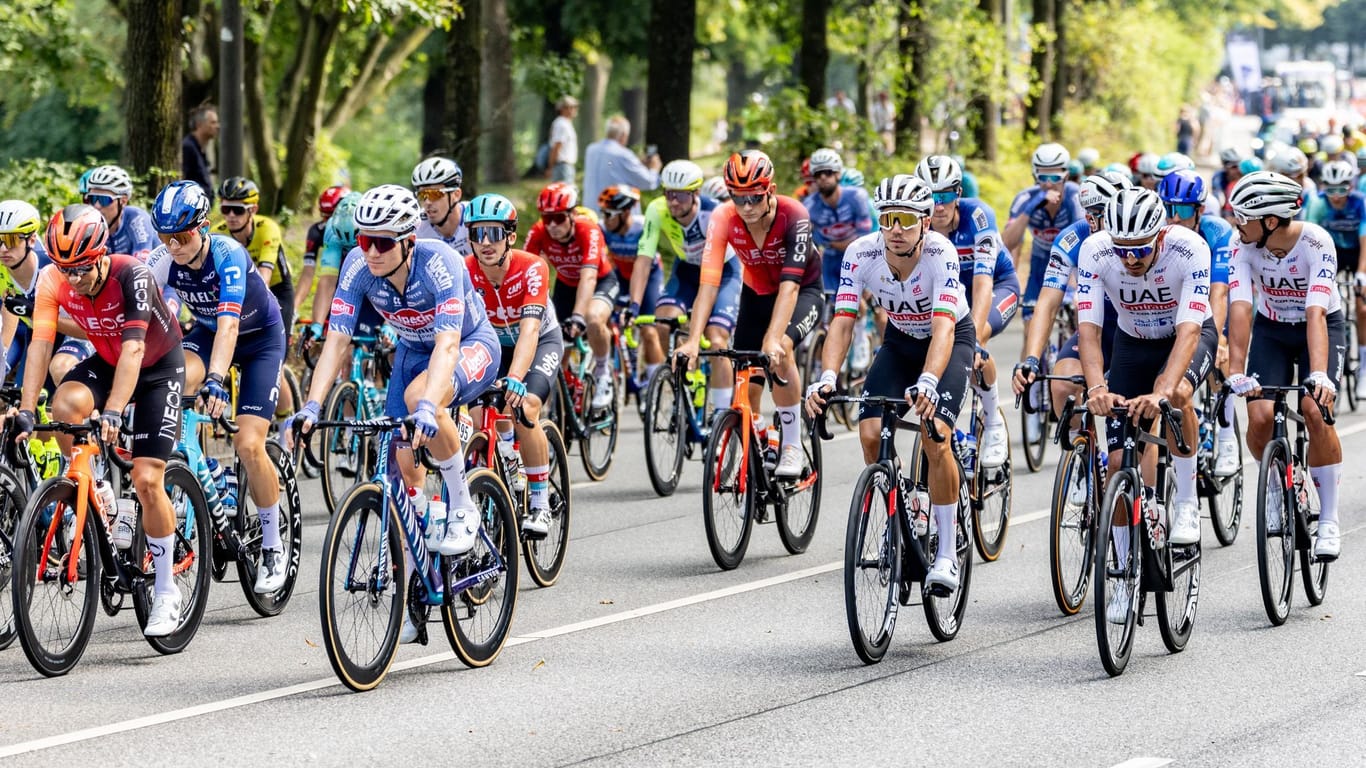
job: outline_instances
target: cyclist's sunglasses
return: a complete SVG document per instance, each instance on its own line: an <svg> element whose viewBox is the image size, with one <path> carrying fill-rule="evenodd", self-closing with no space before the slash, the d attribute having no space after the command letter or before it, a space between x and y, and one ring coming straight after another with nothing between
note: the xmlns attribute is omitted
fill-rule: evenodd
<svg viewBox="0 0 1366 768"><path fill-rule="evenodd" d="M1351 186L1345 186L1322 187L1323 194L1330 196L1345 196L1349 194L1351 190Z"/></svg>
<svg viewBox="0 0 1366 768"><path fill-rule="evenodd" d="M220 212L226 216L241 216L246 215L248 208L247 206L243 205L222 204L220 207Z"/></svg>
<svg viewBox="0 0 1366 768"><path fill-rule="evenodd" d="M917 227L922 220L920 216L912 212L906 211L888 211L890 212L880 213L878 217L879 225L884 229L892 229L894 225L899 225L903 230L907 230Z"/></svg>
<svg viewBox="0 0 1366 768"><path fill-rule="evenodd" d="M16 249L22 246L30 236L18 233L5 233L0 235L0 245L10 249Z"/></svg>
<svg viewBox="0 0 1366 768"><path fill-rule="evenodd" d="M1066 178L1065 174L1035 174L1034 179L1039 183L1062 183Z"/></svg>
<svg viewBox="0 0 1366 768"><path fill-rule="evenodd" d="M932 192L932 198L935 205L947 205L956 202L960 197L960 193L955 191Z"/></svg>
<svg viewBox="0 0 1366 768"><path fill-rule="evenodd" d="M1085 215L1096 222L1100 222L1103 221L1105 210L1105 205L1098 205L1085 209Z"/></svg>
<svg viewBox="0 0 1366 768"><path fill-rule="evenodd" d="M471 240L477 243L496 243L507 239L507 232L503 226L477 226L469 228L469 236Z"/></svg>
<svg viewBox="0 0 1366 768"><path fill-rule="evenodd" d="M91 272L96 268L96 264L92 263L87 265L73 267L57 266L58 271L64 275L78 277L83 277Z"/></svg>
<svg viewBox="0 0 1366 768"><path fill-rule="evenodd" d="M442 199L448 194L458 190L446 188L427 187L417 190L416 197L423 202L433 202Z"/></svg>
<svg viewBox="0 0 1366 768"><path fill-rule="evenodd" d="M196 230L192 229L174 233L158 233L158 237L161 242L167 246L179 248L188 245L192 234Z"/></svg>
<svg viewBox="0 0 1366 768"><path fill-rule="evenodd" d="M547 225L562 225L569 219L569 212L556 212L554 213L545 213L541 214L542 222Z"/></svg>
<svg viewBox="0 0 1366 768"><path fill-rule="evenodd" d="M116 198L112 195L98 194L86 194L83 199L86 204L101 208L112 206Z"/></svg>
<svg viewBox="0 0 1366 768"><path fill-rule="evenodd" d="M387 253L394 249L400 242L398 238L383 236L375 236L363 234L359 234L357 238L357 243L363 252L368 252L372 248L381 254Z"/></svg>
<svg viewBox="0 0 1366 768"><path fill-rule="evenodd" d="M676 190L665 192L665 196L668 202L679 204L691 203L696 193L688 191L681 191Z"/></svg>
<svg viewBox="0 0 1366 768"><path fill-rule="evenodd" d="M753 194L732 195L732 200L736 208L758 206L764 203L769 195L765 192Z"/></svg>
<svg viewBox="0 0 1366 768"><path fill-rule="evenodd" d="M1117 256L1128 261L1135 261L1147 258L1152 255L1155 249L1155 240L1139 245L1132 245L1130 246L1115 244L1113 246L1114 251Z"/></svg>
<svg viewBox="0 0 1366 768"><path fill-rule="evenodd" d="M1198 208L1195 204L1182 204L1166 203L1164 206L1168 217L1180 219L1184 220L1195 216Z"/></svg>
<svg viewBox="0 0 1366 768"><path fill-rule="evenodd" d="M838 176L837 172L833 170L827 169L821 169L823 170L813 172L813 178L820 178L824 176Z"/></svg>

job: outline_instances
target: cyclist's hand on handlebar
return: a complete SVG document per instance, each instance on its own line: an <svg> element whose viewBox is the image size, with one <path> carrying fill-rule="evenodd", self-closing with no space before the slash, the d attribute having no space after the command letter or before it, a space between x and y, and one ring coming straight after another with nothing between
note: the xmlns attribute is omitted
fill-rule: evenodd
<svg viewBox="0 0 1366 768"><path fill-rule="evenodd" d="M16 294L4 298L3 303L5 308L18 317L27 318L32 316L34 305L34 299L22 294Z"/></svg>
<svg viewBox="0 0 1366 768"><path fill-rule="evenodd" d="M210 372L198 394L199 399L205 404L208 415L212 418L217 419L222 415L229 402L229 395L224 385L224 380L222 375Z"/></svg>
<svg viewBox="0 0 1366 768"><path fill-rule="evenodd" d="M776 372L782 367L786 354L782 340L782 335L774 336L765 335L762 347L762 351L768 356L771 369Z"/></svg>
<svg viewBox="0 0 1366 768"><path fill-rule="evenodd" d="M582 315L575 313L570 316L565 322L563 327L569 339L573 340L578 338L586 329L586 320Z"/></svg>
<svg viewBox="0 0 1366 768"><path fill-rule="evenodd" d="M16 441L26 441L32 434L37 424L37 417L34 411L28 410L19 410L14 416L15 420L14 427Z"/></svg>
<svg viewBox="0 0 1366 768"><path fill-rule="evenodd" d="M106 410L99 415L100 429L101 438L105 443L116 444L119 438L120 431L123 425L123 419L121 413L111 410Z"/></svg>
<svg viewBox="0 0 1366 768"><path fill-rule="evenodd" d="M1258 380L1239 372L1228 377L1226 381L1226 386L1236 395L1244 397L1254 397L1260 394L1260 386Z"/></svg>
<svg viewBox="0 0 1366 768"><path fill-rule="evenodd" d="M506 403L510 408L522 407L527 394L527 388L525 384L521 379L511 376L507 376L501 380L500 385L504 392Z"/></svg>
<svg viewBox="0 0 1366 768"><path fill-rule="evenodd" d="M934 417L934 413L939 401L939 378L931 374L922 372L914 387L908 389L906 394L908 402L921 421L923 422ZM914 393L914 400L910 398Z"/></svg>
<svg viewBox="0 0 1366 768"><path fill-rule="evenodd" d="M1136 424L1142 419L1157 419L1161 417L1161 401L1170 399L1168 395L1161 393L1151 393L1136 397L1128 401L1130 420Z"/></svg>
<svg viewBox="0 0 1366 768"><path fill-rule="evenodd" d="M1030 355L1022 362L1016 365L1012 379L1012 389L1017 396L1023 394L1025 390L1039 375L1041 367L1039 357Z"/></svg>
<svg viewBox="0 0 1366 768"><path fill-rule="evenodd" d="M682 357L687 359L687 370L695 369L700 346L700 342L690 338L675 348L675 357L670 362L675 365L678 358Z"/></svg>
<svg viewBox="0 0 1366 768"><path fill-rule="evenodd" d="M307 435L312 429L314 424L320 420L321 411L321 407L319 402L315 400L309 400L303 407L296 412L292 424L293 428L298 430L302 434Z"/></svg>
<svg viewBox="0 0 1366 768"><path fill-rule="evenodd" d="M1094 416L1107 417L1111 416L1116 405L1125 405L1126 401L1123 396L1110 392L1107 388L1090 393L1087 402L1087 408Z"/></svg>
<svg viewBox="0 0 1366 768"><path fill-rule="evenodd" d="M426 442L437 435L438 429L436 406L431 400L421 399L418 403L417 409L413 412L412 417L414 432L411 436L411 442L413 450L417 450Z"/></svg>
<svg viewBox="0 0 1366 768"><path fill-rule="evenodd" d="M1322 408L1331 410L1335 403L1337 392L1336 386L1324 372L1314 371L1305 380L1306 385L1310 387L1311 396Z"/></svg>
<svg viewBox="0 0 1366 768"><path fill-rule="evenodd" d="M816 418L823 412L827 397L835 391L837 378L835 372L830 370L825 370L819 380L809 386L806 393L806 412L812 419Z"/></svg>

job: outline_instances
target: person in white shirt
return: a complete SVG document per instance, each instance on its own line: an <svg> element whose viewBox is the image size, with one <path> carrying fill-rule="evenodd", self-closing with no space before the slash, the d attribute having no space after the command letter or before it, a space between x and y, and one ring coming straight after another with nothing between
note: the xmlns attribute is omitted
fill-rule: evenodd
<svg viewBox="0 0 1366 768"><path fill-rule="evenodd" d="M891 103L888 91L879 91L874 101L869 107L869 118L882 141L885 153L890 156L895 150L895 111Z"/></svg>
<svg viewBox="0 0 1366 768"><path fill-rule="evenodd" d="M545 175L552 181L574 182L578 153L577 135L573 120L578 111L579 102L574 96L564 95L556 103L559 115L551 122L549 141L549 152Z"/></svg>
<svg viewBox="0 0 1366 768"><path fill-rule="evenodd" d="M845 90L841 89L837 89L832 97L827 99L825 105L827 109L841 109L851 114L856 114L856 106Z"/></svg>
<svg viewBox="0 0 1366 768"><path fill-rule="evenodd" d="M597 210L598 200L603 190L613 186L628 186L643 190L653 190L659 187L661 161L657 154L652 154L643 162L627 147L630 131L630 123L624 116L616 115L608 119L604 139L590 144L585 151L584 179L581 201ZM632 214L640 214L640 208L638 204Z"/></svg>

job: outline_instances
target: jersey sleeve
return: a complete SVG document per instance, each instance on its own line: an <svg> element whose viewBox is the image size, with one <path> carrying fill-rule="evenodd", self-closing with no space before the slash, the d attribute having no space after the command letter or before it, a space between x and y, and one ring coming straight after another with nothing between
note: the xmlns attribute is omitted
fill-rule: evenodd
<svg viewBox="0 0 1366 768"><path fill-rule="evenodd" d="M727 249L729 245L728 233L735 215L734 202L726 201L715 209L708 223L706 242L699 279L700 285L720 286Z"/></svg>
<svg viewBox="0 0 1366 768"><path fill-rule="evenodd" d="M520 315L521 319L533 318L542 319L546 316L549 299L550 279L548 268L542 259L530 258L524 275L525 290Z"/></svg>
<svg viewBox="0 0 1366 768"><path fill-rule="evenodd" d="M1000 235L997 228L994 214L983 203L971 210L970 219L973 232L974 276L994 276L1000 243Z"/></svg>
<svg viewBox="0 0 1366 768"><path fill-rule="evenodd" d="M250 270L249 257L243 248L230 246L212 249L212 254L219 279L219 302L216 314L219 318L226 317L240 319L246 297L248 277Z"/></svg>
<svg viewBox="0 0 1366 768"><path fill-rule="evenodd" d="M960 263L955 248L944 248L938 255L932 286L935 296L932 312L932 318L936 319L944 317L955 323L965 303L963 289L959 281ZM922 253L922 259L930 254Z"/></svg>
<svg viewBox="0 0 1366 768"><path fill-rule="evenodd" d="M844 253L841 264L839 286L836 293L834 315L858 318L859 312L859 304L862 292L858 285L859 279L859 267L865 253L871 250L876 253L876 249L872 243L866 243L863 238L854 242Z"/></svg>
<svg viewBox="0 0 1366 768"><path fill-rule="evenodd" d="M793 203L790 207L792 219L784 232L785 260L781 271L780 282L802 282L808 269L808 261L820 257L812 248L812 226L806 207Z"/></svg>
<svg viewBox="0 0 1366 768"><path fill-rule="evenodd" d="M288 271L282 263L284 259L284 248L283 239L279 225L272 220L263 218L257 218L255 238L259 238L259 247L256 254L256 264L268 266L276 272L282 274ZM276 282L273 274L271 282Z"/></svg>
<svg viewBox="0 0 1366 768"><path fill-rule="evenodd" d="M1175 320L1175 325L1188 324L1201 325L1209 314L1209 292L1211 281L1211 270L1204 266L1209 263L1208 247L1201 238L1195 244L1193 257L1187 259L1183 269L1182 288Z"/></svg>
<svg viewBox="0 0 1366 768"><path fill-rule="evenodd" d="M651 202L646 208L641 236L637 248L636 256L648 256L653 257L659 252L659 242L662 229L662 217L668 214L665 199L661 197Z"/></svg>
<svg viewBox="0 0 1366 768"><path fill-rule="evenodd" d="M39 276L35 297L33 320L33 339L52 343L56 340L59 309L58 293L60 286L58 282L60 278L55 267L49 266L43 268Z"/></svg>
<svg viewBox="0 0 1366 768"><path fill-rule="evenodd" d="M542 258L546 244L546 236L544 223L540 221L536 221L532 226L528 233L526 244L526 250L531 253Z"/></svg>
<svg viewBox="0 0 1366 768"><path fill-rule="evenodd" d="M130 255L144 262L150 253L161 245L153 227L150 215L140 210L138 215L128 216L125 221L130 230L132 246Z"/></svg>
<svg viewBox="0 0 1366 768"><path fill-rule="evenodd" d="M361 251L356 247L347 255L343 261L337 286L330 308L328 325L329 333L336 332L349 337L354 335L355 328L360 302L365 301L365 288L370 276Z"/></svg>
<svg viewBox="0 0 1366 768"><path fill-rule="evenodd" d="M119 281L123 299L124 325L121 338L123 342L147 340L147 332L153 318L153 308L150 296L157 288L154 277L146 265L139 262L120 272Z"/></svg>
<svg viewBox="0 0 1366 768"><path fill-rule="evenodd" d="M1239 302L1251 305L1254 299L1253 292L1251 256L1250 249L1242 245L1239 240L1234 239L1231 248L1228 269L1229 300L1230 304Z"/></svg>
<svg viewBox="0 0 1366 768"><path fill-rule="evenodd" d="M599 278L611 271L612 267L605 240L600 228L596 223L578 228L577 236L580 240L580 245L583 255L582 268L587 269L591 267L596 269Z"/></svg>
<svg viewBox="0 0 1366 768"><path fill-rule="evenodd" d="M315 222L309 229L305 241L305 249L303 254L302 263L304 267L316 266L317 255L324 243L326 222Z"/></svg>
<svg viewBox="0 0 1366 768"><path fill-rule="evenodd" d="M1056 238L1051 247L1042 287L1066 291L1083 241L1076 231L1068 229Z"/></svg>
<svg viewBox="0 0 1366 768"><path fill-rule="evenodd" d="M1227 285L1229 281L1229 265L1231 254L1231 248L1232 228L1220 228L1215 231L1208 242L1211 253L1211 264L1210 283Z"/></svg>
<svg viewBox="0 0 1366 768"><path fill-rule="evenodd" d="M1100 272L1101 264L1097 254L1098 248L1090 243L1083 243L1078 258L1078 289L1077 306L1079 322L1097 326L1104 326L1104 311L1103 307L1104 287Z"/></svg>
<svg viewBox="0 0 1366 768"><path fill-rule="evenodd" d="M872 211L871 199L866 190L856 187L845 188L845 192L852 191L857 195L857 203L855 207L855 218L853 222L857 238L871 233L875 229Z"/></svg>
<svg viewBox="0 0 1366 768"><path fill-rule="evenodd" d="M465 297L472 292L472 284L462 260L452 247L432 243L430 256L426 259L421 276L434 297L435 309L434 325L436 334L453 331L458 332L462 330L466 308Z"/></svg>
<svg viewBox="0 0 1366 768"><path fill-rule="evenodd" d="M1320 307L1327 311L1331 310L1336 293L1335 277L1338 269L1336 249L1330 236L1317 240L1322 245L1315 251L1311 251L1309 262L1317 267L1309 270L1314 272L1315 276L1310 280L1308 292L1306 296L1306 310L1310 307Z"/></svg>
<svg viewBox="0 0 1366 768"><path fill-rule="evenodd" d="M1008 215L1011 220L1023 215L1030 215L1043 198L1043 193L1036 186L1018 193L1011 204Z"/></svg>

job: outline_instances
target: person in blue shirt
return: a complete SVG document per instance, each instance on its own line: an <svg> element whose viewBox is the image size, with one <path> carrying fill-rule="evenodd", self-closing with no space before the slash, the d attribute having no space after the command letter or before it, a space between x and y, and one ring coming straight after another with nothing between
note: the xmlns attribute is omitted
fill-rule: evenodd
<svg viewBox="0 0 1366 768"><path fill-rule="evenodd" d="M1356 285L1355 309L1358 329L1366 328L1366 302L1361 293L1366 284L1366 275L1361 271L1360 262L1361 253L1366 246L1366 194L1352 189L1356 170L1348 161L1336 160L1325 165L1322 172L1319 194L1312 201L1307 219L1329 231L1337 250L1339 274L1346 274ZM1366 397L1366 382L1357 376L1357 398ZM1366 354L1366 344L1360 344L1358 361Z"/></svg>
<svg viewBox="0 0 1366 768"><path fill-rule="evenodd" d="M157 233L150 216L145 210L129 204L133 189L132 179L122 168L112 165L104 165L92 169L84 177L83 202L96 208L104 216L109 228L107 252L111 254L127 254L145 262L152 250L158 247Z"/></svg>
<svg viewBox="0 0 1366 768"><path fill-rule="evenodd" d="M231 401L224 382L234 364L240 368L234 446L245 471L261 524L261 549L254 588L257 594L270 594L284 586L288 564L280 536L279 513L279 483L274 464L266 454L265 443L279 391L277 387L286 351L286 339L280 307L245 248L229 236L208 234L209 198L197 183L183 179L167 185L155 200L153 222L162 244L149 255L148 265L161 285L173 288L194 320L194 327L184 338L186 392L196 392L212 418L223 414Z"/></svg>
<svg viewBox="0 0 1366 768"><path fill-rule="evenodd" d="M662 162L657 153L649 155L643 163L627 145L630 134L630 123L623 115L614 115L607 120L604 138L587 146L584 155L583 193L580 198L587 206L595 205L606 188L614 186L631 186L643 190L653 190L659 187ZM640 214L638 205L632 214Z"/></svg>
<svg viewBox="0 0 1366 768"><path fill-rule="evenodd" d="M813 243L822 249L822 278L827 310L833 312L833 298L840 284L840 267L845 250L854 240L873 231L874 216L868 194L862 186L845 183L846 168L838 151L821 147L810 156L810 166L814 181L811 193L802 201L810 217ZM850 365L856 370L865 370L871 362L871 348L866 325L861 316L855 327ZM868 312L865 306L860 313ZM862 182L861 172L857 181Z"/></svg>

